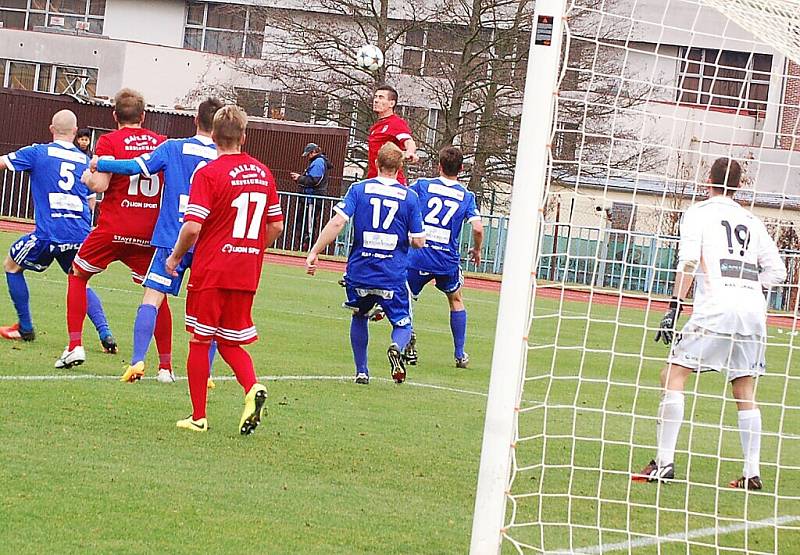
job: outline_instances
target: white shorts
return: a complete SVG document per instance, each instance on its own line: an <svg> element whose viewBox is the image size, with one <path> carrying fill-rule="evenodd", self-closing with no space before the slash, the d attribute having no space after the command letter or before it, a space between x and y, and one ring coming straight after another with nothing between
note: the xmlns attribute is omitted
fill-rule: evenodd
<svg viewBox="0 0 800 555"><path fill-rule="evenodd" d="M676 339L666 362L692 369L696 372L715 371L726 371L728 381L747 376L756 377L765 374L765 338L759 335L722 334L710 331L687 322Z"/></svg>

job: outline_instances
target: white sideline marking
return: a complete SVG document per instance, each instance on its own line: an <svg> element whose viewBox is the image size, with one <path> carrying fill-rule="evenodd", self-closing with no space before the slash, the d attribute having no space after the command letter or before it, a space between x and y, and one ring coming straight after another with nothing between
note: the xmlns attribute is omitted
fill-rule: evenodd
<svg viewBox="0 0 800 555"><path fill-rule="evenodd" d="M723 535L748 530L755 530L800 521L800 515L773 517L757 521L733 524L721 527L708 527L687 532L673 533L658 537L646 537L619 543L603 544L598 546L581 548L574 550L547 552L547 555L563 555L568 553L585 555L602 554L617 551L629 551L633 549L670 542L681 542L714 535Z"/></svg>
<svg viewBox="0 0 800 555"><path fill-rule="evenodd" d="M108 375L82 374L64 374L62 375L22 375L16 376L0 375L0 381L63 381L86 380L118 380L118 376ZM268 382L283 381L353 381L353 376L324 376L302 375L289 375L287 376L262 376L258 378ZM488 397L487 393L439 385L410 381L404 383L409 386L483 397ZM216 381L236 381L234 376L211 376ZM371 377L371 381L392 382L389 378L377 377ZM176 380L186 381L185 377L177 376ZM155 377L145 377L144 380L155 380Z"/></svg>

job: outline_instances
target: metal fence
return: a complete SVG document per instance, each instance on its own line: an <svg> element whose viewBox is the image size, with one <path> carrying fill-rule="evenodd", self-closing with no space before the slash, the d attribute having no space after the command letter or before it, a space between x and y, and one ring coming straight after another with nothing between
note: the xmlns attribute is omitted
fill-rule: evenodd
<svg viewBox="0 0 800 555"><path fill-rule="evenodd" d="M671 294L677 257L678 238L639 232L561 223L545 222L542 228L537 275L540 279L570 284L665 295ZM333 213L333 207L340 199L336 197L309 196L288 192L279 192L285 220L285 230L274 247L291 252L306 252ZM488 274L501 274L509 219L500 215L483 216L484 238L480 265L475 265L469 259L469 252L473 247L471 226L465 223L460 236L461 265L465 271ZM33 205L29 192L29 181L26 173L5 171L0 179L0 217L29 221L33 219ZM769 302L772 309L796 312L798 304L798 283L800 279L800 251L782 251L788 272L787 282L772 291ZM346 257L352 243L350 224L325 251L326 255Z"/></svg>
<svg viewBox="0 0 800 555"><path fill-rule="evenodd" d="M544 226L540 244L540 254L536 276L551 281L636 292L670 295L674 284L679 237L659 235L632 231L547 222ZM784 250L781 254L788 271L786 283L772 289L768 301L771 309L796 312L798 305L798 283L800 279L800 251Z"/></svg>
<svg viewBox="0 0 800 555"><path fill-rule="evenodd" d="M296 193L279 192L285 220L285 232L274 247L287 251L298 252L307 251L312 241L316 239L321 229L333 214L333 206L341 199L332 197L308 196ZM473 247L471 225L465 225L461 232L460 243L462 267L465 271L494 274L501 274L507 230L508 217L503 216L483 216L484 232L481 261L478 266L469 261L469 252ZM349 224L334 244L330 245L323 254L335 256L346 256L352 243L352 232Z"/></svg>

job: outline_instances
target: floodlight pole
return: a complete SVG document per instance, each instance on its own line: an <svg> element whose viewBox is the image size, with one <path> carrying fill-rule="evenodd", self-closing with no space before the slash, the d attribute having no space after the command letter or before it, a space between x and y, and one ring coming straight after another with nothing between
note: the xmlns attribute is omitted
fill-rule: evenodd
<svg viewBox="0 0 800 555"><path fill-rule="evenodd" d="M565 0L536 0L516 164L496 330L470 549L472 555L499 554L504 530L507 494L511 470L513 444L516 433L516 410L519 404L527 357L527 336L535 288L534 269L541 225L544 188L547 176L548 146L551 139L561 46Z"/></svg>

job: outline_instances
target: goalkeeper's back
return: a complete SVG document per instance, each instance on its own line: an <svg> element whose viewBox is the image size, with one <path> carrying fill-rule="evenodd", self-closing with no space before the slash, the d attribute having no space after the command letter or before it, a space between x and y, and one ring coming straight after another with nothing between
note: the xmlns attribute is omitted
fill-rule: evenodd
<svg viewBox="0 0 800 555"><path fill-rule="evenodd" d="M680 229L679 268L695 267L695 296L692 320L698 326L718 333L750 335L764 335L766 331L766 303L763 290L782 282L786 276L786 270L775 243L769 235L764 224L760 219L731 198L740 180L741 172L738 163L723 158L716 161L710 176L710 198L689 208L684 215Z"/></svg>

